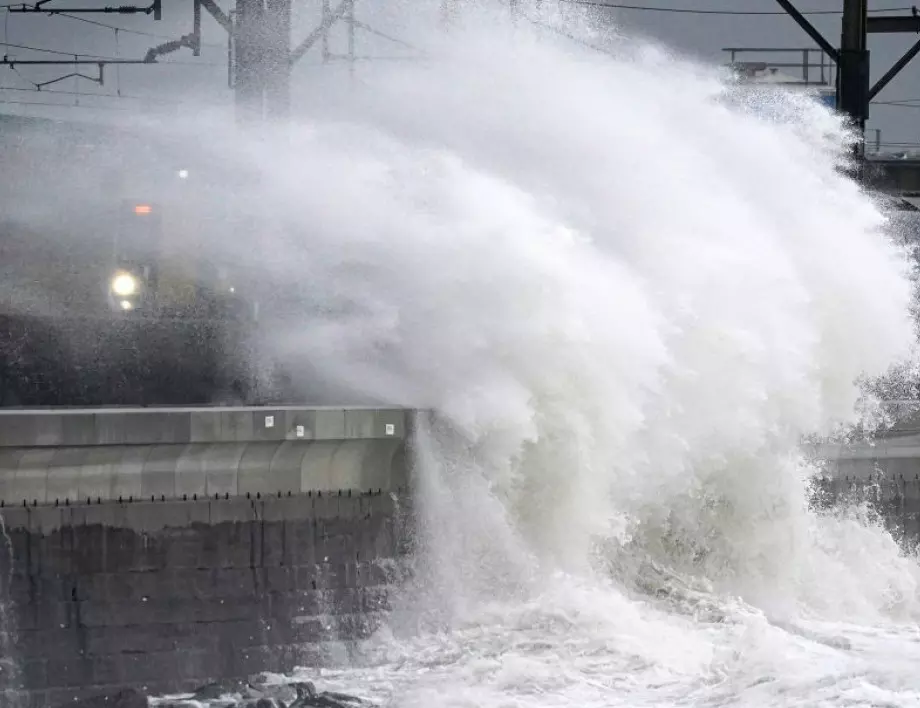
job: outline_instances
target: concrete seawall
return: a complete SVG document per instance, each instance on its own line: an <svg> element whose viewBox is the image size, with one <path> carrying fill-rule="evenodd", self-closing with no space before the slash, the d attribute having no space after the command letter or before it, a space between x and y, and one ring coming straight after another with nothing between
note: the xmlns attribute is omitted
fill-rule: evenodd
<svg viewBox="0 0 920 708"><path fill-rule="evenodd" d="M832 506L845 501L867 502L879 515L889 530L907 547L920 543L920 414L918 401L889 402L888 408L899 416L894 426L876 434L872 440L846 444L828 443L809 445L806 449L809 456L826 463L826 473L817 485L822 505Z"/></svg>
<svg viewBox="0 0 920 708"><path fill-rule="evenodd" d="M409 413L398 409L193 409L120 409L85 411L11 411L0 413L0 591L0 651L14 659L0 662L0 687L25 706L53 705L126 685L156 693L189 689L213 681L346 659L349 643L370 633L387 607L387 591L402 551L401 509L407 501L406 441Z"/></svg>

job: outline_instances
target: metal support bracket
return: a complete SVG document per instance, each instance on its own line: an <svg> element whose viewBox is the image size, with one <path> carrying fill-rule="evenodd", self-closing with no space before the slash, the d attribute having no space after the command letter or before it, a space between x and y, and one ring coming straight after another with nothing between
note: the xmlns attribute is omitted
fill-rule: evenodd
<svg viewBox="0 0 920 708"><path fill-rule="evenodd" d="M10 13L32 13L53 15L58 14L121 14L125 15L138 14L153 15L153 19L157 21L162 20L162 0L154 0L150 6L114 6L92 7L60 8L56 7L50 8L45 7L51 0L38 0L33 6L25 3L7 8Z"/></svg>
<svg viewBox="0 0 920 708"><path fill-rule="evenodd" d="M866 28L867 34L910 33L920 34L920 11L915 5L910 16L880 16L867 18ZM868 97L870 101L874 99L880 91L884 89L887 84L901 72L920 51L920 39L870 88Z"/></svg>
<svg viewBox="0 0 920 708"><path fill-rule="evenodd" d="M911 16L875 16L867 18L866 29L868 34L881 33L920 33L920 12L917 7L913 7Z"/></svg>
<svg viewBox="0 0 920 708"><path fill-rule="evenodd" d="M777 0L777 2L789 15L818 45L834 62L839 62L839 53L809 21L806 17L799 12L792 4L789 0Z"/></svg>
<svg viewBox="0 0 920 708"><path fill-rule="evenodd" d="M198 29L200 32L200 11L202 7L214 18L217 23L221 25L229 34L233 34L234 30L233 23L228 15L221 10L214 0L195 0L195 12L199 19L197 21L199 25Z"/></svg>
<svg viewBox="0 0 920 708"><path fill-rule="evenodd" d="M334 24L345 16L350 4L349 0L343 0L337 8L324 16L320 25L315 29L296 47L291 51L289 61L292 66L318 41L323 37Z"/></svg>
<svg viewBox="0 0 920 708"><path fill-rule="evenodd" d="M182 35L179 39L166 42L149 49L145 56L145 61L149 63L156 62L157 57L177 51L183 48L190 48L197 57L200 53L200 34L193 34Z"/></svg>
<svg viewBox="0 0 920 708"><path fill-rule="evenodd" d="M201 24L203 7L232 37L233 33L233 25L231 20L213 0L194 0L193 11L193 29L191 33L182 36L177 39L166 42L151 48L147 51L146 59L152 62L159 56L177 51L183 48L191 49L194 57L200 56L201 50Z"/></svg>
<svg viewBox="0 0 920 708"><path fill-rule="evenodd" d="M12 70L19 66L75 66L92 65L97 67L99 75L93 76L76 71L44 82L31 82L39 92L45 87L72 78L80 78L104 86L105 74L104 70L106 65L117 64L145 64L156 63L155 57L138 60L104 60L82 59L76 58L72 60L19 60L9 59L7 54L0 61L0 66L9 66Z"/></svg>
<svg viewBox="0 0 920 708"><path fill-rule="evenodd" d="M40 92L42 88L71 78L80 78L97 84L104 87L104 64L97 64L98 76L92 76L78 72L72 72L54 79L42 82L35 82L36 90Z"/></svg>
<svg viewBox="0 0 920 708"><path fill-rule="evenodd" d="M868 99L870 101L874 100L878 93L886 87L888 83L900 73L920 51L920 40L918 40L869 90Z"/></svg>

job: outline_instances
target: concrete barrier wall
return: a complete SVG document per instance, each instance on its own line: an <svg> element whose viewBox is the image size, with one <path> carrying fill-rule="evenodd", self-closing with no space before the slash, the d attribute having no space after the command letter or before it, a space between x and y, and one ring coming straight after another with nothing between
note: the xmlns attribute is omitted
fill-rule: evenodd
<svg viewBox="0 0 920 708"><path fill-rule="evenodd" d="M211 443L61 447L0 447L0 506L27 506L122 501L192 499L297 495L312 491L339 491L367 492L405 486L405 479L393 476L394 464L403 454L404 440L390 439Z"/></svg>
<svg viewBox="0 0 920 708"><path fill-rule="evenodd" d="M860 474L859 476L837 476L829 475L819 480L817 485L819 505L826 507L835 507L857 503L866 503L877 516L879 521L906 550L920 545L920 477L904 478L879 475L873 477Z"/></svg>
<svg viewBox="0 0 920 708"><path fill-rule="evenodd" d="M273 412L240 409L0 414L0 521L0 598L0 647L14 647L15 662L0 664L0 703L18 695L26 706L55 705L117 687L143 687L152 692L186 690L214 681L346 660L350 643L371 633L387 608L387 592L405 548L408 499L406 457L407 413L400 411L352 411L279 409ZM264 429L265 415L276 415L273 426Z"/></svg>
<svg viewBox="0 0 920 708"><path fill-rule="evenodd" d="M825 465L825 473L818 482L819 504L828 507L857 503L867 503L887 529L907 548L920 543L920 434L916 430L917 416L914 414L902 419L896 427L880 434L871 442L864 441L848 444L819 444L806 446L807 454Z"/></svg>
<svg viewBox="0 0 920 708"><path fill-rule="evenodd" d="M408 413L401 409L352 408L348 409L322 407L318 408L287 407L271 408L246 407L232 408L201 407L197 408L133 408L54 410L0 410L0 447L62 447L159 444L206 443L297 440L405 439Z"/></svg>

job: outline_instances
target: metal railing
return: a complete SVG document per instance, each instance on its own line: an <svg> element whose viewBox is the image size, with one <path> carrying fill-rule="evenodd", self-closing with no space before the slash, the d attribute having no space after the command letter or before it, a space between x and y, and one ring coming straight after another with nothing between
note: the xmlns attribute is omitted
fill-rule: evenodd
<svg viewBox="0 0 920 708"><path fill-rule="evenodd" d="M835 79L835 66L831 59L819 48L785 48L729 47L721 50L729 55L729 62L731 66L742 73L765 72L783 70L796 70L798 83L813 86L833 86ZM772 55L768 61L742 61L738 58L745 55L759 55ZM801 58L798 60L785 59L784 55L794 55ZM780 54L778 61L771 58Z"/></svg>

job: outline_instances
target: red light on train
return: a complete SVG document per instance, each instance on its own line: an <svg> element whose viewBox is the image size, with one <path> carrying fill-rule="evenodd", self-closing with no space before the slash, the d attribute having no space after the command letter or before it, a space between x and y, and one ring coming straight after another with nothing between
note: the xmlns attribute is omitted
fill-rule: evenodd
<svg viewBox="0 0 920 708"><path fill-rule="evenodd" d="M152 207L149 205L142 204L140 205L134 205L134 213L138 215L147 215L152 213Z"/></svg>

